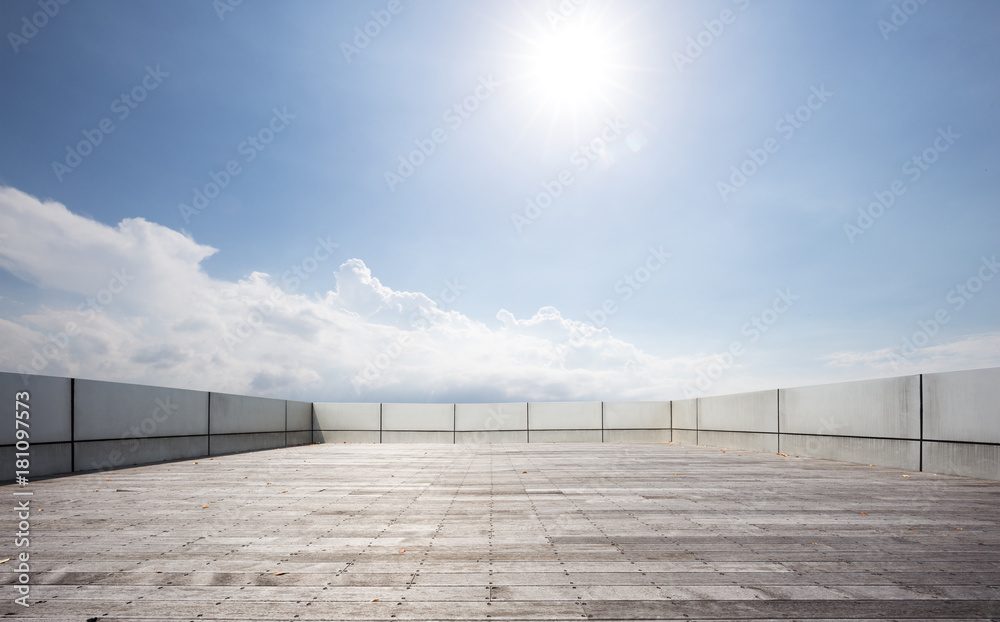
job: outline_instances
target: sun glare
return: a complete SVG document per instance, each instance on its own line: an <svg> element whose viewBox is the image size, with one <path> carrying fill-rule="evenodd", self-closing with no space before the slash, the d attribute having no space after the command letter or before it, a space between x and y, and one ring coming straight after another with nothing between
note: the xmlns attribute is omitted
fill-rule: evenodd
<svg viewBox="0 0 1000 622"><path fill-rule="evenodd" d="M518 97L529 119L525 132L542 124L548 126L546 135L554 135L601 123L610 115L619 114L626 101L635 95L625 86L629 81L629 73L635 73L636 68L625 62L621 51L630 45L622 22L616 22L607 8L598 9L588 6L545 23L532 20L529 27L513 33L517 39L518 52L511 56L517 60L512 82L520 83L523 89Z"/></svg>
<svg viewBox="0 0 1000 622"><path fill-rule="evenodd" d="M533 60L535 88L549 100L559 103L571 103L590 104L595 97L599 97L607 81L607 53L599 36L590 29L568 27L540 42L537 54Z"/></svg>

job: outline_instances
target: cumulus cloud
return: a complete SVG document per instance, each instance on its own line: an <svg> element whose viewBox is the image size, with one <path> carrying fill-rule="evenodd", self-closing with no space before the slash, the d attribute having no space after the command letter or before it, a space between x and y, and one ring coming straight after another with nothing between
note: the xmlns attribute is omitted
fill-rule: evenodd
<svg viewBox="0 0 1000 622"><path fill-rule="evenodd" d="M501 309L489 325L448 309L424 293L398 291L381 283L360 258L346 259L333 273L337 286L320 297L297 293L298 282L257 272L237 281L216 280L204 271L202 261L218 251L182 233L140 218L125 219L114 228L73 213L60 203L40 200L12 188L0 188L0 267L39 288L36 307L20 316L0 318L0 369L6 370L315 400L370 401L462 401L576 399L668 399L680 394L683 380L707 360L655 356L588 323L564 317L555 307L544 307L526 319ZM329 256L329 244L322 244L304 258ZM460 296L459 284L450 284L450 296Z"/></svg>

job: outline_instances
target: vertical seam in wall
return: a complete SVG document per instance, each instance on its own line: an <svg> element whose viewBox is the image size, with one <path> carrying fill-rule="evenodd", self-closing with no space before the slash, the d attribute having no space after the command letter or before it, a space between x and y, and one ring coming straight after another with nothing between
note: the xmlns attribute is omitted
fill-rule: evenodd
<svg viewBox="0 0 1000 622"><path fill-rule="evenodd" d="M76 471L75 458L75 445L76 441L75 436L75 378L70 378L70 412L71 436L70 440L71 458L71 472Z"/></svg>
<svg viewBox="0 0 1000 622"><path fill-rule="evenodd" d="M601 405L601 443L605 442L604 433L605 428L604 417L604 403L602 400Z"/></svg>
<svg viewBox="0 0 1000 622"><path fill-rule="evenodd" d="M211 392L207 392L207 455L211 456Z"/></svg>
<svg viewBox="0 0 1000 622"><path fill-rule="evenodd" d="M316 419L315 414L315 403L310 401L310 444L315 443L315 423Z"/></svg>
<svg viewBox="0 0 1000 622"><path fill-rule="evenodd" d="M919 438L919 455L918 470L922 472L923 470L923 449L924 427L924 414L923 391L923 374L919 374Z"/></svg>
<svg viewBox="0 0 1000 622"><path fill-rule="evenodd" d="M781 452L780 439L780 409L781 394L780 389L776 389L776 419L777 441L777 452L780 453Z"/></svg>
<svg viewBox="0 0 1000 622"><path fill-rule="evenodd" d="M284 439L284 444L286 448L288 446L287 439L288 430L287 427L288 405L288 400L284 401L285 410Z"/></svg>
<svg viewBox="0 0 1000 622"><path fill-rule="evenodd" d="M526 402L526 442L530 444L530 402Z"/></svg>
<svg viewBox="0 0 1000 622"><path fill-rule="evenodd" d="M696 402L696 445L700 445L700 398L695 398Z"/></svg>
<svg viewBox="0 0 1000 622"><path fill-rule="evenodd" d="M673 442L673 435L672 412L672 406L673 400L668 401L668 426L670 431L670 435L669 442Z"/></svg>
<svg viewBox="0 0 1000 622"><path fill-rule="evenodd" d="M382 444L382 430L383 426L382 421L382 416L383 404L379 402L379 443Z"/></svg>

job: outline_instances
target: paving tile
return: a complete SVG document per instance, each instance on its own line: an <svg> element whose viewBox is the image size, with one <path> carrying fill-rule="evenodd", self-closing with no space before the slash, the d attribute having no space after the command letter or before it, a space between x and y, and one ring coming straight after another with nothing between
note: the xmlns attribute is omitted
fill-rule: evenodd
<svg viewBox="0 0 1000 622"><path fill-rule="evenodd" d="M1000 619L1000 483L843 463L677 445L362 445L330 443L52 478L34 482L31 549L31 608L12 605L18 575L10 563L0 565L1 615L8 619L67 620L296 620L887 620ZM13 513L0 514L0 528L17 531ZM0 559L18 553L8 541Z"/></svg>

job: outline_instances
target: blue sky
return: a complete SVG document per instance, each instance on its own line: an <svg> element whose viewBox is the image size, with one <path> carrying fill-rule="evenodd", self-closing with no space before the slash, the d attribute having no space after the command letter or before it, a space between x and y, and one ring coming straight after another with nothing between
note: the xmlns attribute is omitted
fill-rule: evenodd
<svg viewBox="0 0 1000 622"><path fill-rule="evenodd" d="M993 2L598 2L241 2L35 2L0 4L0 316L0 369L310 399L361 401L473 401L543 399L663 399L1000 364L1000 279L995 279L1000 223L997 205L1000 6Z"/></svg>

